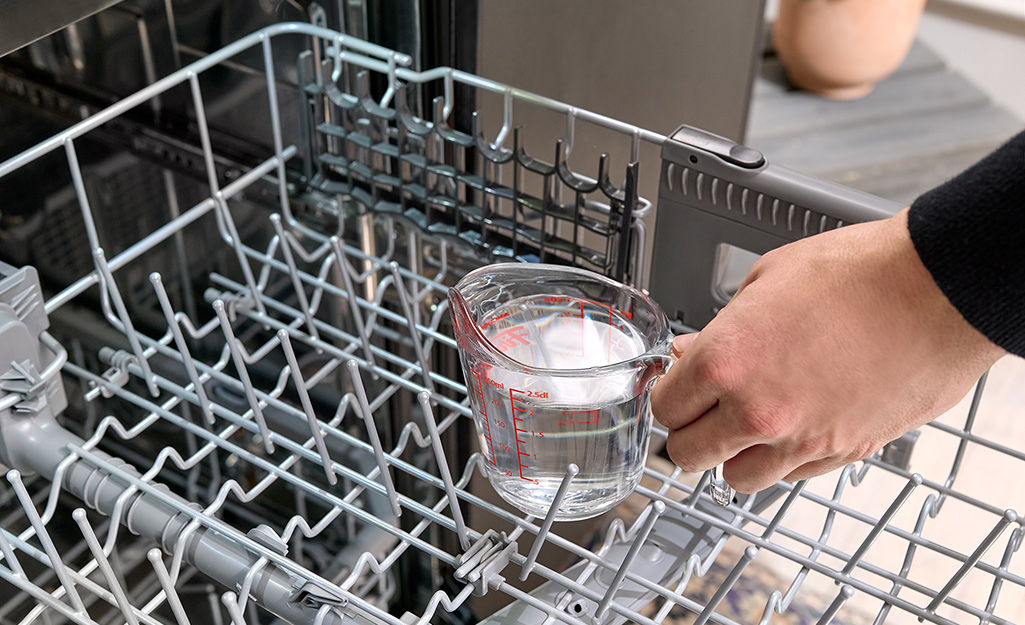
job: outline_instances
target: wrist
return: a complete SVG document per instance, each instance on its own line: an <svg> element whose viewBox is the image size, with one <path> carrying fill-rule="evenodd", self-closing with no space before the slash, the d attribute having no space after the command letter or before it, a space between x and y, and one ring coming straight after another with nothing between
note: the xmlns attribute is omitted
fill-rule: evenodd
<svg viewBox="0 0 1025 625"><path fill-rule="evenodd" d="M883 222L883 237L890 251L894 271L898 278L895 283L901 291L898 295L902 306L918 317L918 323L931 327L931 335L938 344L937 349L953 349L958 356L985 364L985 369L1006 353L972 325L950 301L937 284L934 278L922 261L913 243L908 225L908 209L906 208Z"/></svg>

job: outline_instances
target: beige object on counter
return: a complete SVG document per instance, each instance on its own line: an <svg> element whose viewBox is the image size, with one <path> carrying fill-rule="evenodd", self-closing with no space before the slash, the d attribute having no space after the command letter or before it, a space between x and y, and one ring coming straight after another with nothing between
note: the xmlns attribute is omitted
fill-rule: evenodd
<svg viewBox="0 0 1025 625"><path fill-rule="evenodd" d="M909 51L926 0L781 0L778 15L773 27L775 48L791 82L801 89L833 99L853 99L868 94L877 82L887 77L898 67Z"/></svg>

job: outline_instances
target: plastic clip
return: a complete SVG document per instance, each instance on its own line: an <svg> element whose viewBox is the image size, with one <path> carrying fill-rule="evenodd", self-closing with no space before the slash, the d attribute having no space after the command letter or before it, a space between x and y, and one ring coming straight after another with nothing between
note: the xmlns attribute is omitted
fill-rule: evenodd
<svg viewBox="0 0 1025 625"><path fill-rule="evenodd" d="M119 389L124 387L130 377L128 369L130 364L137 364L137 360L133 354L124 350L115 350L109 347L104 347L99 350L99 360L111 366L100 376L110 385ZM114 394L107 385L99 387L100 393L106 398L112 398Z"/></svg>
<svg viewBox="0 0 1025 625"><path fill-rule="evenodd" d="M498 533L490 529L463 554L457 559L457 567L454 576L460 582L472 584L474 588L474 595L481 596L485 594L489 586L498 586L506 579L499 574L509 563L512 557L518 553L516 542L510 541L504 532Z"/></svg>

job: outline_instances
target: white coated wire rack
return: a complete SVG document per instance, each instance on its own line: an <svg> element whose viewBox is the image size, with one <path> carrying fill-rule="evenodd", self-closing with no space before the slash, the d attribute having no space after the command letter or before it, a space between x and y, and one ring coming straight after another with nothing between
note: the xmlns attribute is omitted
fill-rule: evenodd
<svg viewBox="0 0 1025 625"><path fill-rule="evenodd" d="M493 164L508 161L516 107L537 106L620 133L635 147L665 142L664 136L448 68L414 72L403 55L313 25L281 24L253 34L191 65L0 165L0 178L62 150L71 174L94 267L45 299L34 271L4 266L0 283L0 457L9 469L0 496L0 578L7 594L0 615L4 623L108 623L273 622L275 617L294 624L464 622L494 612L487 622L604 623L1014 623L1025 594L1025 569L1016 554L1024 530L1012 506L1021 495L1011 477L1022 474L1025 453L987 427L982 379L969 405L838 474L770 489L720 509L706 493L707 476L689 476L654 456L633 499L586 530L523 515L498 504L481 483L479 454L459 458L471 415L448 327L446 292L470 262L534 254L613 271L603 250L580 253L575 232L583 225L632 259L622 271L637 271L644 201L617 223L625 196L606 180L557 172L595 221L581 221L581 212L557 216L573 230L533 222L497 207L490 218L453 206L435 230L427 208L439 178L464 175L427 160L432 141L482 149ZM75 150L92 132L178 89L190 98L208 183L203 199L108 258L89 191L89 166ZM271 147L264 160L226 182L211 144L201 78L255 50L261 55ZM299 82L305 107L299 145L286 144L275 71L273 48L286 38L301 40L313 56L313 75ZM454 87L461 84L502 95L504 125L492 143L447 129ZM74 337L58 341L47 327L61 309L98 310L108 344L85 354ZM287 168L301 158L308 181L334 202L336 219L329 229L298 212ZM430 115L415 117L404 108L405 90L429 84L446 93ZM386 81L384 97L370 100L366 83L338 81L351 68L364 68ZM270 194L274 207L261 213L243 209L246 200ZM516 185L470 180L497 198ZM401 140L416 127L426 139L407 152ZM391 171L383 158L404 156L412 169ZM457 221L462 213L476 230L470 237ZM429 566L400 571L415 556ZM358 234L344 213L360 212ZM604 201L580 199L595 190L605 192ZM922 458L935 471L910 472ZM199 302L190 297L198 283L206 287ZM655 449L667 433L655 427Z"/></svg>

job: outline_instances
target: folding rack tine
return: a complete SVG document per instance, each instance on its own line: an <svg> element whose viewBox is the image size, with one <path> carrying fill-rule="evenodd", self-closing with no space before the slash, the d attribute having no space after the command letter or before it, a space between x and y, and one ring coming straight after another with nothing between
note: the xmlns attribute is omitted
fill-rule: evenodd
<svg viewBox="0 0 1025 625"><path fill-rule="evenodd" d="M76 614L82 616L87 616L86 607L72 580L68 570L39 516L31 497L22 481L20 472L14 468L7 472L6 478L13 488L22 507L29 521L49 560L52 568L58 579Z"/></svg>
<svg viewBox="0 0 1025 625"><path fill-rule="evenodd" d="M434 384L430 374L431 370L425 354L416 319L409 297L400 272L400 265L393 260L389 265L405 317L415 353L421 368L423 384L426 389L433 394L435 390Z"/></svg>
<svg viewBox="0 0 1025 625"><path fill-rule="evenodd" d="M293 382L297 390L303 410L307 418L311 434L314 439L316 447L320 455L321 463L328 481L333 486L338 482L334 470L334 465L326 445L322 431L309 396L309 392L291 344L290 336L287 330L282 329L277 332L277 337L282 347Z"/></svg>
<svg viewBox="0 0 1025 625"><path fill-rule="evenodd" d="M346 365L353 383L358 404L367 431L386 491L394 513L396 517L401 516L402 511L397 492L394 486L388 466L388 462L384 452L362 380L357 361L349 360Z"/></svg>
<svg viewBox="0 0 1025 625"><path fill-rule="evenodd" d="M533 569L538 555L551 528L552 524L564 498L573 480L580 470L576 464L571 463L567 467L565 474L555 494L539 531L532 545L527 558L522 565L520 580L524 582Z"/></svg>
<svg viewBox="0 0 1025 625"><path fill-rule="evenodd" d="M927 612L934 613L948 595L964 578L1008 526L1018 520L1017 514L1012 510L1007 510L959 569L936 595L926 608Z"/></svg>
<svg viewBox="0 0 1025 625"><path fill-rule="evenodd" d="M190 625L190 621L183 605L181 599L170 578L167 570L163 563L162 552L158 549L154 548L147 551L147 558L150 562L153 568L159 584L174 618L177 622L177 625Z"/></svg>
<svg viewBox="0 0 1025 625"><path fill-rule="evenodd" d="M914 489L921 484L923 479L921 475L915 473L875 524L871 531L858 548L840 573L847 577L856 568L861 559L909 496Z"/></svg>
<svg viewBox="0 0 1025 625"><path fill-rule="evenodd" d="M223 333L245 395L252 411L263 441L265 449L268 453L274 453L275 447L258 398L249 375L243 348L235 337L227 314L225 305L223 300L217 298L212 305Z"/></svg>
<svg viewBox="0 0 1025 625"><path fill-rule="evenodd" d="M282 226L281 216L275 213L269 217L279 241L279 246L287 266L289 275L299 303L300 309L305 317L307 330L312 338L319 339L319 335L313 319L313 313L310 309L310 304L301 280L298 274L298 270L292 252L292 243Z"/></svg>
<svg viewBox="0 0 1025 625"><path fill-rule="evenodd" d="M360 308L357 302L357 296L354 286L352 277L349 272L349 264L346 260L339 236L332 236L329 241L333 252L337 270L343 281L351 316L354 322L362 345L363 355L375 377L377 366L375 362L373 352L370 346L369 337Z"/></svg>
<svg viewBox="0 0 1025 625"><path fill-rule="evenodd" d="M139 621L131 604L106 555L100 545L91 525L88 520L85 510L78 507L71 515L78 525L97 565L116 601L121 614L129 625L139 625Z"/></svg>
<svg viewBox="0 0 1025 625"><path fill-rule="evenodd" d="M470 546L470 539L463 518L456 491L452 479L448 463L430 402L430 394L425 391L418 394L418 399L430 439L431 446L435 454L441 476L461 547L465 552Z"/></svg>
<svg viewBox="0 0 1025 625"><path fill-rule="evenodd" d="M150 281L153 286L162 311L168 323L169 330L181 355L183 365L193 386L202 412L207 422L212 424L215 420L210 407L210 403L196 369L188 347L179 325L166 291L163 286L161 276L157 271L150 275Z"/></svg>
<svg viewBox="0 0 1025 625"><path fill-rule="evenodd" d="M815 625L829 625L846 602L853 596L855 591L851 586L844 584L841 588L837 595Z"/></svg>
<svg viewBox="0 0 1025 625"><path fill-rule="evenodd" d="M635 536L629 550L595 611L595 619L603 619L615 595L623 581L633 561L636 557L641 547L646 540L659 516L665 512L665 504L660 501L653 501L646 510L647 514L640 529Z"/></svg>
<svg viewBox="0 0 1025 625"><path fill-rule="evenodd" d="M741 557L724 580L718 587L704 609L695 621L693 625L705 625L723 599L736 583L745 569L758 554L758 548L753 546L748 546Z"/></svg>
<svg viewBox="0 0 1025 625"><path fill-rule="evenodd" d="M7 537L6 531L0 529L0 551L7 566L11 571L14 576L27 579L25 572L13 549Z"/></svg>
<svg viewBox="0 0 1025 625"><path fill-rule="evenodd" d="M232 625L247 625L247 622L238 604L238 595L234 592L228 591L221 594L221 601L229 615Z"/></svg>
<svg viewBox="0 0 1025 625"><path fill-rule="evenodd" d="M227 237L234 250L236 259L243 274L244 280L249 292L249 298L260 314L267 314L263 301L260 296L261 292L257 285L255 277L252 272L252 268L248 261L236 226L228 208L226 199L219 193L214 196L217 211L221 216L224 224L228 230Z"/></svg>
<svg viewBox="0 0 1025 625"><path fill-rule="evenodd" d="M101 300L109 321L125 334L151 395L156 398L159 394L149 362L139 342L138 334L135 330L129 314L105 257L103 248L96 248L93 252L94 263L100 276L101 286ZM113 304L113 311L109 310L108 304Z"/></svg>

